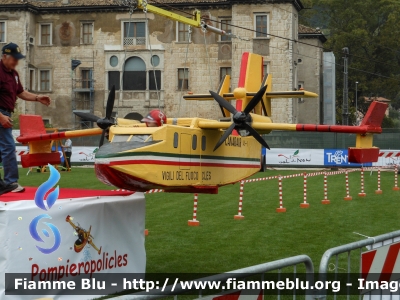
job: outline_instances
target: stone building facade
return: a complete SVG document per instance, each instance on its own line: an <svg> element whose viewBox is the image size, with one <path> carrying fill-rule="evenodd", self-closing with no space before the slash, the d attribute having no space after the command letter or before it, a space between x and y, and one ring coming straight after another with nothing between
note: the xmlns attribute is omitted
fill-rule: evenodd
<svg viewBox="0 0 400 300"><path fill-rule="evenodd" d="M99 116L104 116L105 105L111 85L115 85L117 89L115 111L121 118L134 111L145 115L152 108L162 107L168 115L176 117L191 116L214 118L220 117L217 104L211 101L186 103L181 96L189 91L195 93L206 93L210 90L216 90L223 75L231 73L233 89L237 85L242 53L248 51L263 55L265 72L273 74L273 90L297 90L303 66L297 67L302 47L298 42L299 37L298 12L304 8L300 0L258 1L215 0L158 0L181 14L190 13L197 9L201 11L202 18L209 24L231 32L238 38L227 38L193 27L189 36L187 26L154 14L136 10L132 15L124 8L117 5L111 0L2 0L0 4L0 46L11 41L19 44L27 55L27 59L21 63L19 71L26 88L39 93L50 95L54 101L49 108L32 103L20 102L19 109L21 113L40 114L52 127L67 128L77 128L82 125L73 114L72 110L92 112ZM295 122L303 119L298 115L305 113L319 116L319 100L305 99L311 103L306 106L297 99L274 99L271 105L274 122ZM304 85L308 90L320 93L321 71L316 69L314 60L311 72L303 78ZM322 54L306 49L302 51L318 59ZM318 118L313 117L312 122L319 123Z"/></svg>
<svg viewBox="0 0 400 300"><path fill-rule="evenodd" d="M295 68L296 68L298 88L304 88L305 90L312 91L320 95L315 99L300 99L294 100L294 110L295 114L293 118L295 123L315 123L313 124L323 123L324 113L324 103L323 64L326 63L323 58L323 45L326 41L326 38L320 30L311 28L303 25L299 25L299 41L304 43L298 43L297 61L295 61Z"/></svg>

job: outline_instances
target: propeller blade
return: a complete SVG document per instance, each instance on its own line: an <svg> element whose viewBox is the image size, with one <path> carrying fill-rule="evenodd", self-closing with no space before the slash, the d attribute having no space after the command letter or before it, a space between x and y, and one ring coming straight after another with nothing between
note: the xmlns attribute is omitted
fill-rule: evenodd
<svg viewBox="0 0 400 300"><path fill-rule="evenodd" d="M106 130L103 130L100 141L99 147L102 147L104 143L105 138Z"/></svg>
<svg viewBox="0 0 400 300"><path fill-rule="evenodd" d="M263 86L257 93L249 103L246 107L244 111L244 112L246 115L250 113L257 105L262 99L266 92L267 88L267 86Z"/></svg>
<svg viewBox="0 0 400 300"><path fill-rule="evenodd" d="M111 90L108 97L106 109L106 117L107 119L111 119L112 114L114 106L115 100L115 85L114 85Z"/></svg>
<svg viewBox="0 0 400 300"><path fill-rule="evenodd" d="M79 117L83 120L84 120L96 123L100 118L93 114L89 113L78 112L74 112L75 115Z"/></svg>
<svg viewBox="0 0 400 300"><path fill-rule="evenodd" d="M233 114L233 115L237 113L237 110L227 101L222 97L216 93L212 91L210 91L210 93L213 97L218 103L221 106L226 109L231 113Z"/></svg>
<svg viewBox="0 0 400 300"><path fill-rule="evenodd" d="M249 131L249 132L261 145L270 150L270 148L266 142L256 130L248 124L246 123L244 123L245 128Z"/></svg>
<svg viewBox="0 0 400 300"><path fill-rule="evenodd" d="M225 132L216 145L213 151L216 151L224 142L232 133L235 128L235 123L232 123L231 125Z"/></svg>

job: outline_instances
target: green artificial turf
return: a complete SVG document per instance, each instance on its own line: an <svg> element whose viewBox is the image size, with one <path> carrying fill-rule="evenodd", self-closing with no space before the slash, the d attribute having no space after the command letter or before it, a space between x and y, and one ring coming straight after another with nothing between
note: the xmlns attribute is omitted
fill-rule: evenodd
<svg viewBox="0 0 400 300"><path fill-rule="evenodd" d="M365 238L352 233L356 232L369 236L375 236L399 229L400 203L400 192L393 191L394 181L394 172L381 172L383 195L374 195L377 188L377 173L365 172L365 191L367 195L364 199L357 196L360 191L360 172L350 173L350 192L353 197L353 201L344 201L345 191L345 174L328 176L328 197L331 201L331 205L321 205L324 196L323 187L323 176L308 178L308 201L311 207L302 210L299 205L303 200L303 178L299 177L283 180L283 204L287 209L287 213L275 213L279 204L277 179L245 184L243 207L244 220L233 220L238 211L239 183L221 188L218 195L199 195L197 217L200 222L200 227L189 227L187 221L192 218L193 206L193 195L160 193L147 195L146 227L149 231L149 235L146 239L147 273L219 273L301 254L309 255L313 261L317 272L323 252L330 248ZM60 182L60 187L70 187L94 189L113 189L100 183L96 178L92 168L74 168L72 173L63 173ZM26 170L21 170L21 184L27 186L37 186L47 179L48 174L31 173L26 177ZM253 177L284 175L302 172L298 170L290 171L275 170L257 174ZM351 270L358 271L359 253L351 256L356 261ZM346 255L339 259L338 267L346 268Z"/></svg>

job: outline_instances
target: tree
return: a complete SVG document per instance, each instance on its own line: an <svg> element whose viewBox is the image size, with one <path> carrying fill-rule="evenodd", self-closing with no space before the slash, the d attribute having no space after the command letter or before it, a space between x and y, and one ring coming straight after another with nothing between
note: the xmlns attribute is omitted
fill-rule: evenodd
<svg viewBox="0 0 400 300"><path fill-rule="evenodd" d="M341 0L302 0L306 7L312 7L312 9L303 11L300 20L303 24L314 27L320 27L328 38L328 42L324 45L325 51L333 51L336 57L337 67L337 112L341 111L343 94L343 70L342 49L347 46L350 52L349 61L349 102L354 108L355 104L355 82L358 81L359 111L365 111L364 97L380 96L392 100L392 106L396 109L400 109L400 51L397 47L400 43L400 0L365 0L361 1ZM341 120L339 114L336 119Z"/></svg>

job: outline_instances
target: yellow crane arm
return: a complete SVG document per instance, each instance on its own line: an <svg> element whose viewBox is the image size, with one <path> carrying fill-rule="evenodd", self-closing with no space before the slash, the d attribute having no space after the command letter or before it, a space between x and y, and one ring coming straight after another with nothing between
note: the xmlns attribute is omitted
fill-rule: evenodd
<svg viewBox="0 0 400 300"><path fill-rule="evenodd" d="M188 18L172 12L163 9L150 4L148 4L146 0L138 0L137 5L138 8L146 10L149 12L180 22L191 26L200 28L201 26L201 16L200 11L195 11L194 15L195 14L193 19Z"/></svg>

